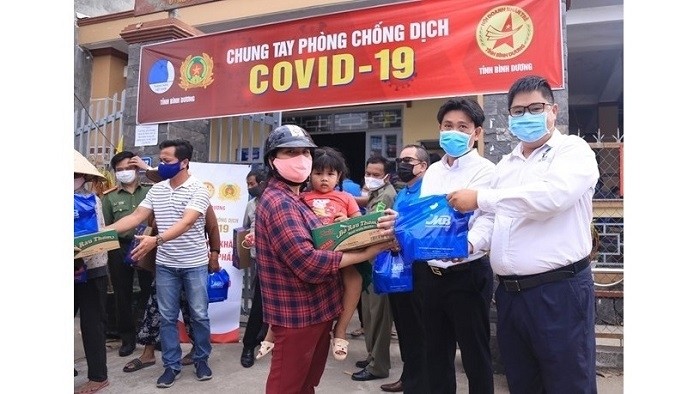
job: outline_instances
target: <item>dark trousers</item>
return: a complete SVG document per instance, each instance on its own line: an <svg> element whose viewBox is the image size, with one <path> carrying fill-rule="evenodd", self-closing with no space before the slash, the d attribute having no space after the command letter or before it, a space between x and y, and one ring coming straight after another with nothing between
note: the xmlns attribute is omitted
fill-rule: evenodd
<svg viewBox="0 0 700 394"><path fill-rule="evenodd" d="M128 248L129 242L120 239L120 249L113 250L108 252L108 264L110 279L114 293L115 301L117 329L122 340L123 341L135 343L136 330L133 305L133 287L134 273L136 272L140 288L137 310L140 312L144 311L148 299L151 292L151 288L153 280L153 274L148 271L140 269L135 269L132 265L124 263L124 259Z"/></svg>
<svg viewBox="0 0 700 394"><path fill-rule="evenodd" d="M422 263L415 263L413 276L414 288L413 292L389 293L390 306L398 338L403 368L400 379L403 385L404 393L409 394L413 393L422 394L430 392L428 382L425 341L425 332L422 314L423 305L422 292L424 278L425 274L424 270L415 271L415 266Z"/></svg>
<svg viewBox="0 0 700 394"><path fill-rule="evenodd" d="M275 336L275 347L272 353L270 368L266 384L266 394L313 394L320 381L322 375L324 371L329 352L330 336L333 321L328 321L301 328L289 328L275 325L271 327Z"/></svg>
<svg viewBox="0 0 700 394"><path fill-rule="evenodd" d="M362 317L362 306L361 308L362 302L362 294L365 294L364 290L361 294L360 300L358 302L356 310L357 310L359 322L360 322L360 327L363 328L364 328L364 323Z"/></svg>
<svg viewBox="0 0 700 394"><path fill-rule="evenodd" d="M422 270L425 276L423 320L425 324L428 374L431 393L456 393L455 359L457 343L461 352L461 361L469 382L469 393L494 393L492 361L490 347L490 325L489 314L493 293L493 274L487 255L470 263L466 269L435 275L426 263L414 265L414 270Z"/></svg>
<svg viewBox="0 0 700 394"><path fill-rule="evenodd" d="M510 392L514 394L527 393L596 393L596 349L594 328L595 318L595 300L591 268L587 267L571 278L543 284L520 292L508 292L499 284L495 295L498 318L498 341Z"/></svg>
<svg viewBox="0 0 700 394"><path fill-rule="evenodd" d="M88 367L88 380L100 382L107 380L106 349L106 336L105 329L107 322L107 315L106 311L108 278L107 275L90 279L85 283L78 283L74 285L74 317L80 311L80 327L83 345Z"/></svg>
<svg viewBox="0 0 700 394"><path fill-rule="evenodd" d="M262 302L261 293L259 282L259 277L256 272L253 281L253 297L248 320L242 342L243 342L244 348L249 348L254 349L264 337L268 327L267 323L263 322Z"/></svg>

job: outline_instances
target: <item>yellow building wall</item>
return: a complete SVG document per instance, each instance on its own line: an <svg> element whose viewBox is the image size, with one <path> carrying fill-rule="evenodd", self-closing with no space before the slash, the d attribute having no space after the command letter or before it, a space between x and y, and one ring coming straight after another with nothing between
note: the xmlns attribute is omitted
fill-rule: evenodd
<svg viewBox="0 0 700 394"><path fill-rule="evenodd" d="M93 71L91 85L91 99L111 98L115 94L120 94L126 88L126 80L124 77L124 68L127 64L126 60L113 56L106 55L102 56L96 56L93 60Z"/></svg>
<svg viewBox="0 0 700 394"><path fill-rule="evenodd" d="M404 110L403 135L403 141L404 145L418 143L419 140L432 139L439 139L439 126L436 117L439 107L444 103L445 99L434 99L430 100L412 101L410 107L407 106Z"/></svg>
<svg viewBox="0 0 700 394"><path fill-rule="evenodd" d="M194 27L206 25L214 22L232 20L240 20L258 16L282 13L289 11L335 4L352 3L352 0L336 1L312 0L296 0L292 1L270 0L224 0L181 8L176 10L176 18ZM120 38L121 31L128 25L168 18L168 11L134 17L127 17L104 21L94 24L81 25L78 31L78 45L105 43Z"/></svg>

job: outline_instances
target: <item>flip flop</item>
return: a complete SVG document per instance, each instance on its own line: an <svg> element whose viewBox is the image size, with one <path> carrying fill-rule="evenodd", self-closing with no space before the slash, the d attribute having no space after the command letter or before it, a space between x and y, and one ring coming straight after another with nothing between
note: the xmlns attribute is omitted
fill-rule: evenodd
<svg viewBox="0 0 700 394"><path fill-rule="evenodd" d="M89 381L82 385L79 389L75 391L75 394L91 394L96 392L109 385L109 381L107 380L101 382Z"/></svg>
<svg viewBox="0 0 700 394"><path fill-rule="evenodd" d="M349 343L347 340L340 338L331 338L331 345L333 349L333 355L335 359L340 361L344 360L347 356Z"/></svg>
<svg viewBox="0 0 700 394"><path fill-rule="evenodd" d="M267 341L263 340L260 344L260 347L256 356L256 360L261 358L267 354L273 349L275 344L272 342Z"/></svg>
<svg viewBox="0 0 700 394"><path fill-rule="evenodd" d="M143 362L138 358L135 358L127 363L123 368L123 372L132 372L137 371L139 370L155 364L155 361Z"/></svg>
<svg viewBox="0 0 700 394"><path fill-rule="evenodd" d="M354 337L358 337L364 335L364 331L363 328L358 328L350 333L351 336Z"/></svg>
<svg viewBox="0 0 700 394"><path fill-rule="evenodd" d="M193 356L192 352L190 352L181 359L181 365L185 366L194 364L194 362L192 358Z"/></svg>

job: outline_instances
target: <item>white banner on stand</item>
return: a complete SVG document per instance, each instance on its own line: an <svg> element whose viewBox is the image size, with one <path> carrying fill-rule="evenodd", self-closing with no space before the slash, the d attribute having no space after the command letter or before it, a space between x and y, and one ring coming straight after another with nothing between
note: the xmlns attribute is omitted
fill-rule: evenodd
<svg viewBox="0 0 700 394"><path fill-rule="evenodd" d="M227 299L221 302L210 303L208 311L210 320L211 336L212 343L230 343L239 341L240 316L241 308L243 271L233 267L232 263L233 243L233 230L242 226L245 210L248 200L246 177L251 169L250 165L190 162L190 172L207 187L212 205L218 221L221 241L221 250L219 256L220 267L228 272L231 282ZM183 342L189 341L184 330L184 324L180 324L180 337Z"/></svg>

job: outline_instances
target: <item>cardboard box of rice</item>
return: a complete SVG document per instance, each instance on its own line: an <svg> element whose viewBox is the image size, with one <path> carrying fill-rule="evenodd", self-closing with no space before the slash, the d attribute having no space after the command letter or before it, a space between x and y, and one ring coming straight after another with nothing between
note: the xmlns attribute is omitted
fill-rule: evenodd
<svg viewBox="0 0 700 394"><path fill-rule="evenodd" d="M363 248L373 244L379 243L394 239L393 235L387 236L382 236L378 234L381 230L377 226L377 220L385 213L382 211L378 211L339 222L312 229L312 236L316 249L327 250L344 251Z"/></svg>

